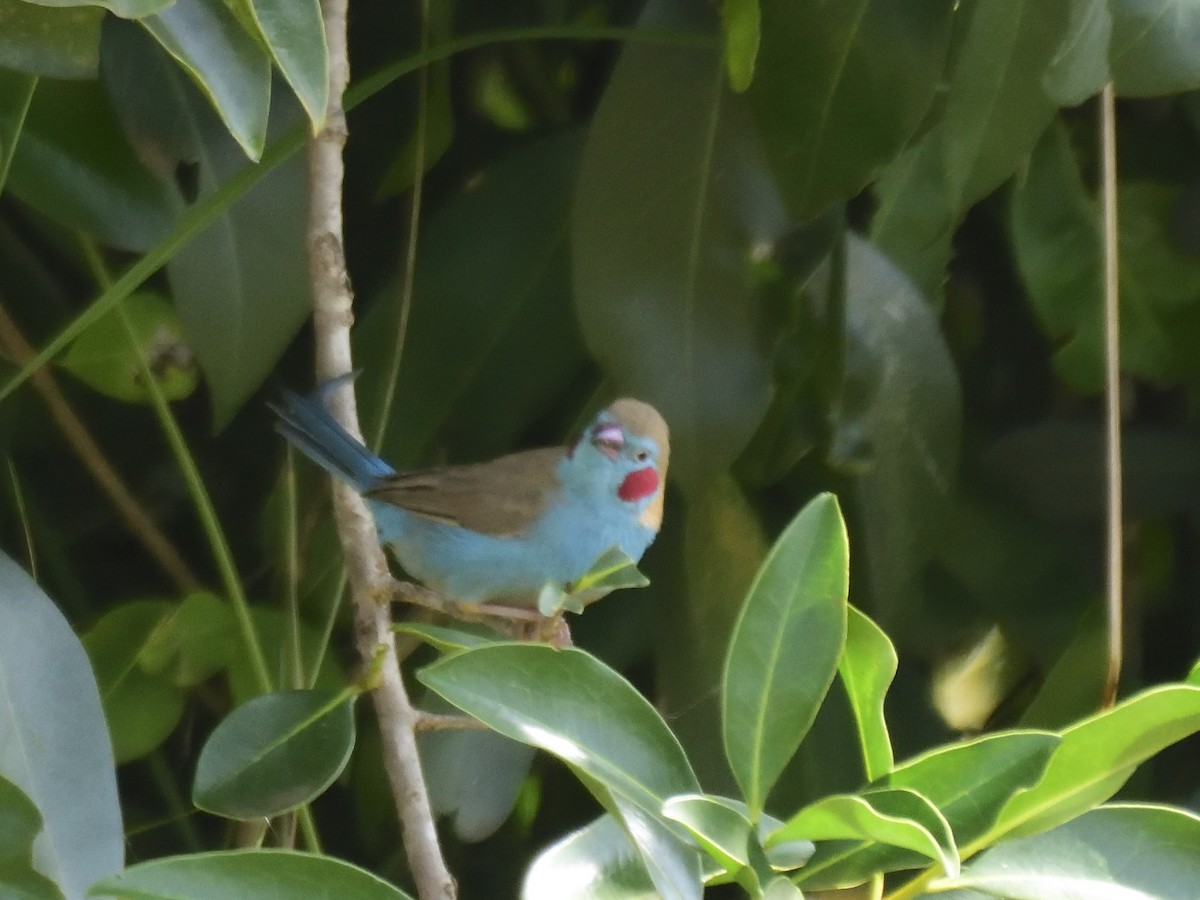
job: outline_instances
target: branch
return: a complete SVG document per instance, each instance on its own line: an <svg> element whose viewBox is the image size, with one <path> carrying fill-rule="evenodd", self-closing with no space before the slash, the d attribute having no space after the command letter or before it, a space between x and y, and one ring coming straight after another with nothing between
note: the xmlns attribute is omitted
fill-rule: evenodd
<svg viewBox="0 0 1200 900"><path fill-rule="evenodd" d="M355 609L356 644L365 665L370 665L381 647L386 654L372 698L380 722L384 763L402 826L405 850L421 900L453 900L457 888L447 869L438 844L435 823L419 761L415 734L417 715L407 695L396 658L388 602L395 589L369 512L362 498L347 485L335 482L333 489L335 517ZM346 35L347 0L321 0L329 52L330 92L324 128L310 141L308 249L313 290L317 375L324 380L353 370L349 330L353 320L350 285L344 256L341 199L344 170L342 152L347 136L343 96L349 75ZM332 414L349 433L362 439L352 387L347 381L329 397Z"/></svg>

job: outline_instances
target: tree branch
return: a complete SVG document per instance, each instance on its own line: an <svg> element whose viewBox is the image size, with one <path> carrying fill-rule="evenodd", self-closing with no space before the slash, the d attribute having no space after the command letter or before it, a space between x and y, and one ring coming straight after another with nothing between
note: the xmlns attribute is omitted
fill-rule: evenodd
<svg viewBox="0 0 1200 900"><path fill-rule="evenodd" d="M335 516L355 609L356 644L364 663L369 666L381 646L387 652L372 697L380 723L384 762L402 826L405 849L421 900L447 900L456 896L456 886L442 858L432 812L419 761L415 733L417 715L408 698L396 658L388 602L395 589L368 510L361 497L348 486L335 482L333 489ZM317 375L324 380L353 370L349 330L353 320L350 285L344 257L341 198L344 170L342 152L347 136L343 96L349 74L346 40L346 0L321 0L329 51L330 92L324 128L310 141L308 249L313 290ZM351 384L347 381L329 397L332 415L354 436L362 438Z"/></svg>

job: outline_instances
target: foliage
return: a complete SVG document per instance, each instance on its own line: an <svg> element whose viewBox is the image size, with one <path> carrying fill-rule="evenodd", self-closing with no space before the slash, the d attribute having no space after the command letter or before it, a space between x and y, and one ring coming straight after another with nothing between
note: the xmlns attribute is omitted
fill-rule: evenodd
<svg viewBox="0 0 1200 900"><path fill-rule="evenodd" d="M493 729L428 735L424 747L448 856L465 896L590 897L788 896L864 883L887 896L1193 895L1199 863L1191 758L1200 721L1193 543L1200 478L1195 424L1200 374L1199 9L1183 0L900 0L497 4L462 0L454 5L353 4L346 225L358 320L359 397L368 434L399 467L481 458L562 438L603 400L622 392L655 403L672 425L672 486L664 531L642 564L653 583L582 608L569 594L544 597L547 610L569 610L576 649L510 642L473 623L398 622L414 696L432 712L463 711ZM318 0L0 0L0 893L32 897L402 896L410 887L368 705L353 702L372 677L353 678L341 571L322 478L286 459L262 400L310 380L303 140L323 123L328 62ZM1128 633L1120 703L1100 710L1104 651L1101 252L1095 94L1111 79L1117 91ZM631 588L645 581L625 560L610 559L593 574ZM403 225L419 196L418 228Z"/></svg>

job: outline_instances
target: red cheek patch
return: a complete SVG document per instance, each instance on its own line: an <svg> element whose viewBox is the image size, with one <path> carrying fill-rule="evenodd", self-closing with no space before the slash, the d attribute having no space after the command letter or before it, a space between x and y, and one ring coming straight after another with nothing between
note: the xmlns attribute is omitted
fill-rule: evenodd
<svg viewBox="0 0 1200 900"><path fill-rule="evenodd" d="M659 483L658 475L654 468L648 467L633 472L626 476L618 490L618 495L622 501L637 501L653 494L657 491Z"/></svg>

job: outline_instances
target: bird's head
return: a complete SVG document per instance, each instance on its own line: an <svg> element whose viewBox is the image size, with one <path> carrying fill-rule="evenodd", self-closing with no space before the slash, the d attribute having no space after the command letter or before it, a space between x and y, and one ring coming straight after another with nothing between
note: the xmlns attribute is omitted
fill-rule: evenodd
<svg viewBox="0 0 1200 900"><path fill-rule="evenodd" d="M635 399L624 398L616 401L598 414L586 428L570 452L572 466L580 480L590 491L597 491L607 497L613 496L636 511L640 523L656 531L662 522L664 489L669 455L668 427L662 416L650 405Z"/></svg>

